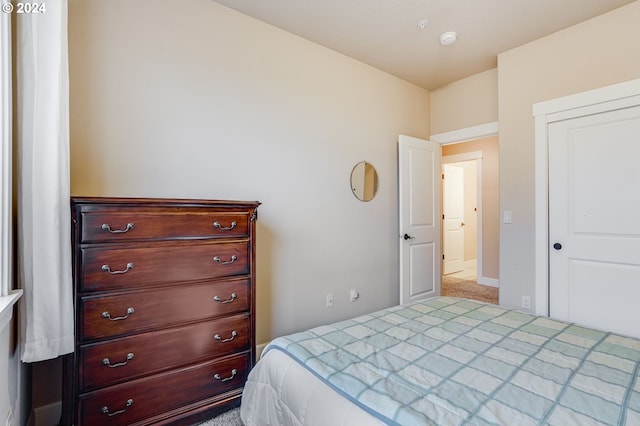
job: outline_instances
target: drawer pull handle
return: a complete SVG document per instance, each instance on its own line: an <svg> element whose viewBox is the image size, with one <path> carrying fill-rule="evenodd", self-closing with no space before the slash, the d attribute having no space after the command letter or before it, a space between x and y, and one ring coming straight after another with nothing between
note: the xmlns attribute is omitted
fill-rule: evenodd
<svg viewBox="0 0 640 426"><path fill-rule="evenodd" d="M110 266L106 264L101 267L102 270L111 274L123 274L134 268L134 263L129 262L131 263L127 263L126 268L127 269L121 270L117 270L111 271Z"/></svg>
<svg viewBox="0 0 640 426"><path fill-rule="evenodd" d="M237 222L236 221L232 221L229 227L222 227L218 221L215 221L213 224L214 227L224 231L232 230L233 229L237 226Z"/></svg>
<svg viewBox="0 0 640 426"><path fill-rule="evenodd" d="M231 337L223 340L219 334L215 334L214 337L215 340L219 340L222 343L230 342L230 341L234 340L237 335L237 331L233 330L231 334Z"/></svg>
<svg viewBox="0 0 640 426"><path fill-rule="evenodd" d="M103 365L107 366L110 368L114 368L122 366L125 366L128 362L134 358L134 354L132 353L128 353L126 357L126 361L114 364L111 364L109 358L104 358L102 361Z"/></svg>
<svg viewBox="0 0 640 426"><path fill-rule="evenodd" d="M236 293L232 293L231 296L231 298L226 300L222 300L220 296L214 296L214 301L222 303L230 303L232 302L238 297Z"/></svg>
<svg viewBox="0 0 640 426"><path fill-rule="evenodd" d="M108 407L106 406L102 407L101 412L106 415L110 417L124 413L127 409L128 408L133 405L133 401L134 400L130 399L126 402L125 408L122 409L111 413Z"/></svg>
<svg viewBox="0 0 640 426"><path fill-rule="evenodd" d="M236 369L232 369L231 374L231 376L223 379L224 378L221 378L220 374L215 374L214 377L215 380L218 380L222 382L225 382L233 379L237 373L237 371Z"/></svg>
<svg viewBox="0 0 640 426"><path fill-rule="evenodd" d="M104 223L101 227L102 230L107 231L113 234L124 233L134 229L134 223L129 223L127 224L125 229L112 229L109 224Z"/></svg>
<svg viewBox="0 0 640 426"><path fill-rule="evenodd" d="M135 311L133 307L129 307L128 309L127 307L126 315L124 316L112 318L108 311L102 312L101 317L102 315L102 318L108 319L112 321L122 320L127 319L130 315L134 313Z"/></svg>
<svg viewBox="0 0 640 426"><path fill-rule="evenodd" d="M215 256L213 259L214 261L219 263L223 265L230 264L234 263L237 259L237 257L236 255L232 255L229 261L222 261L220 257L219 256Z"/></svg>

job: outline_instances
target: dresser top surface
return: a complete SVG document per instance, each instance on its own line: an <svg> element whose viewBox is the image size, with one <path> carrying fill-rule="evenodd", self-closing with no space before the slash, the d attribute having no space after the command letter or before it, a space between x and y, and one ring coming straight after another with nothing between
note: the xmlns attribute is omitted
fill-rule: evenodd
<svg viewBox="0 0 640 426"><path fill-rule="evenodd" d="M93 197L71 196L71 205L125 205L130 206L134 205L145 206L161 206L165 205L170 206L180 205L185 206L199 206L222 207L233 207L256 208L261 204L259 201L246 201L224 200L202 199L160 198L146 198L124 197Z"/></svg>

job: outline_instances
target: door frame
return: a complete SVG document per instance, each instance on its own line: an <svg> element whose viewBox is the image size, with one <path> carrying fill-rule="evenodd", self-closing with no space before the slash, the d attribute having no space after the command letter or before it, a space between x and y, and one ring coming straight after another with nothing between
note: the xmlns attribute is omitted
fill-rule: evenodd
<svg viewBox="0 0 640 426"><path fill-rule="evenodd" d="M534 278L535 292L535 308L534 312L538 315L549 316L549 240L548 167L548 139L547 128L549 124L554 122L627 107L640 104L640 79L629 81L533 104L533 114L535 122L534 158L535 176L534 182L535 186L535 231L534 244L535 266Z"/></svg>
<svg viewBox="0 0 640 426"><path fill-rule="evenodd" d="M477 191L478 215L477 219L478 223L477 240L477 280L479 284L495 287L499 287L499 279L487 278L483 276L482 260L483 256L482 249L482 164L482 151L476 151L472 152L457 154L442 157L442 163L455 162L473 160L477 160L477 177L478 187ZM449 132L431 135L430 140L444 145L467 142L478 139L500 135L499 134L498 122L491 122L485 124L461 129Z"/></svg>

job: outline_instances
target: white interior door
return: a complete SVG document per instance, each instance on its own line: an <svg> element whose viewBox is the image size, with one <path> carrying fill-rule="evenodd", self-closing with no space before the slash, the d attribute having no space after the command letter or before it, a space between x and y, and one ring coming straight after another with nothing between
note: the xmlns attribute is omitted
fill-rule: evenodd
<svg viewBox="0 0 640 426"><path fill-rule="evenodd" d="M640 169L637 162L640 157L640 107L636 106L552 123L549 127L549 240L551 247L549 253L549 312L552 317L640 338L640 311L638 304L640 297Z"/></svg>
<svg viewBox="0 0 640 426"><path fill-rule="evenodd" d="M441 187L440 183L441 165L441 146L436 143L401 135L399 139L399 225L400 247L400 305L440 295L441 253L440 241L441 237Z"/></svg>
<svg viewBox="0 0 640 426"><path fill-rule="evenodd" d="M444 275L462 271L464 266L464 168L448 164L443 164L443 171L444 176L443 185L443 262L442 267Z"/></svg>

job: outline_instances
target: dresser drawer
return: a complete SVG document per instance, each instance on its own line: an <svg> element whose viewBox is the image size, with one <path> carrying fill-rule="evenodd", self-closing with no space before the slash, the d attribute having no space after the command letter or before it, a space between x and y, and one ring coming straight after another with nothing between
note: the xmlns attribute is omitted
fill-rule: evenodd
<svg viewBox="0 0 640 426"><path fill-rule="evenodd" d="M165 209L161 211L147 208L124 212L105 210L100 210L81 213L81 243L89 243L118 241L202 238L234 238L248 236L250 217L247 212L215 212L194 208L185 208Z"/></svg>
<svg viewBox="0 0 640 426"><path fill-rule="evenodd" d="M174 326L215 317L249 310L250 302L250 279L240 279L198 284L183 284L179 286L167 287L144 291L137 291L113 295L85 296L80 299L80 325L77 330L79 339L84 341L147 331L165 327Z"/></svg>
<svg viewBox="0 0 640 426"><path fill-rule="evenodd" d="M107 425L112 426L129 425L141 420L186 407L195 403L203 405L224 397L223 393L239 389L244 385L249 368L249 357L245 355L216 362L209 362L140 379L81 395L79 401L80 424L94 426Z"/></svg>
<svg viewBox="0 0 640 426"><path fill-rule="evenodd" d="M247 240L227 242L215 241L198 242L142 244L118 245L106 245L85 247L80 250L82 259L80 291L95 291L141 287L176 282L195 281L228 276L248 274L250 270L250 248Z"/></svg>
<svg viewBox="0 0 640 426"><path fill-rule="evenodd" d="M80 387L82 391L99 387L104 387L179 366L249 350L249 325L250 319L248 313L225 318L117 339L95 344L81 346L79 351L81 376Z"/></svg>

